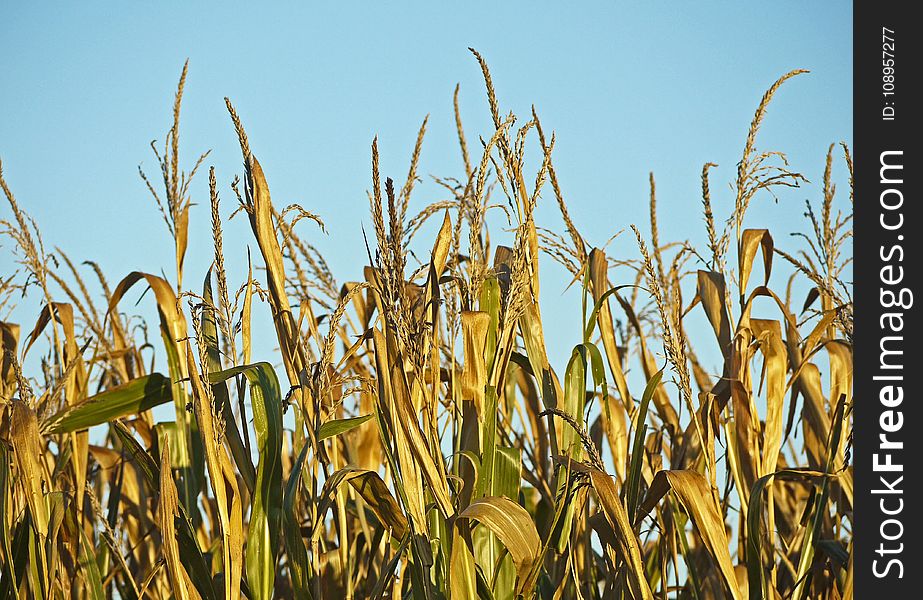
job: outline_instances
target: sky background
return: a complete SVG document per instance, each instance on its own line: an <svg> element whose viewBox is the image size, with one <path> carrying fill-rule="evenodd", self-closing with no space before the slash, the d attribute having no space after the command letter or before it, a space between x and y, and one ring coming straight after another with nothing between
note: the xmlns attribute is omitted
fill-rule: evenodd
<svg viewBox="0 0 923 600"><path fill-rule="evenodd" d="M700 176L704 162L718 163L711 180L717 218L725 219L733 203L731 187L750 121L764 91L778 76L797 67L812 71L788 82L776 96L760 134L758 148L786 151L792 166L814 183L801 189L755 200L747 222L772 229L779 247L796 247L789 232L806 230L804 199L818 202L827 146L852 140L852 11L850 2L651 2L561 3L466 3L462 9L439 3L305 3L256 8L252 4L84 3L51 8L18 3L5 6L0 23L0 148L4 174L20 204L39 224L46 247L64 249L75 261L97 260L113 283L131 271L164 272L174 280L172 240L137 171L139 165L156 177L157 165L148 143L163 139L170 125L173 94L184 59L191 60L180 129L183 165L188 170L201 152L212 149L204 167L215 165L226 218L236 204L228 183L241 171L240 151L222 98L232 98L265 171L278 208L297 202L325 219L326 236L305 220L297 229L323 252L340 282L360 279L365 259L361 225L369 229L370 143L379 135L382 174L403 182L419 124L431 115L419 170L425 179L412 198L411 213L447 195L427 175L463 176L452 117L452 92L457 82L470 146L492 133L481 73L467 47L476 47L489 63L503 112L513 110L524 124L534 103L546 129L556 132L555 165L574 222L590 244L601 245L615 233L626 230L608 249L617 259L638 257L629 225L636 222L648 234L648 172L657 176L661 240L688 240L703 247ZM544 257L542 304L555 368L562 373L572 346L580 341L579 299L563 269ZM198 291L211 258L206 168L192 185L191 242L184 283ZM235 290L246 274L246 243L259 255L246 221L239 217L226 226L231 285ZM539 208L539 224L563 232L550 188ZM34 293L9 316L29 330L38 312ZM0 239L0 276L16 269L9 239ZM257 342L254 358L274 360L270 335ZM835 171L845 205L845 170L838 160ZM148 295L136 311L152 316L153 300ZM12 216L4 201L0 218Z"/></svg>

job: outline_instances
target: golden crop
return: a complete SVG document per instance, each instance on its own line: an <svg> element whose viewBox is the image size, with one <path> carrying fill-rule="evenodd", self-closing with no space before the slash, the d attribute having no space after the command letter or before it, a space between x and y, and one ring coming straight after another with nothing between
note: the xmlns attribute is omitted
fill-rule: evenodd
<svg viewBox="0 0 923 600"><path fill-rule="evenodd" d="M757 133L773 95L795 70L769 87L752 120L726 210L710 190L708 163L701 174L706 249L659 239L654 181L651 175L650 239L633 226L639 253L615 258L585 242L568 210L552 161L554 143L534 111L525 123L501 111L485 61L474 52L484 74L493 127L480 145L468 146L455 96L457 133L465 172L439 181L451 198L410 213L426 122L421 127L404 184L380 177L377 143L372 143L371 235L353 246L356 258L366 260L365 281L339 283L297 223L321 218L296 204L279 209L232 102L226 103L241 145L244 173L232 186L260 253L246 281L229 283L224 262L247 260L245 248L225 248L216 171L209 170L214 261L203 282L183 271L190 232L190 183L207 154L187 173L179 167L179 121L186 67L175 96L173 125L157 155L161 177L143 176L176 245L171 277L133 271L111 286L96 264L91 288L65 252L46 250L40 232L0 175L13 217L1 225L22 267L0 279L0 308L7 314L26 285L40 293L42 310L33 323L0 322L0 598L174 598L181 599L356 598L809 599L852 598L852 469L849 464L852 394L852 310L850 286L841 279L848 265L852 194L846 214L836 211L830 147L819 212L808 206L808 232L789 249L744 220L754 196L806 182L779 153L758 148ZM564 266L582 293L583 338L564 365L551 365L539 303L539 261L551 257ZM168 368L154 373L148 346L119 309L129 289L143 287L159 314L157 350ZM536 203L556 201L565 225L562 236L536 224ZM714 333L691 339L683 322L693 311L705 316ZM485 217L490 210L505 211L511 230L488 237ZM718 346L723 357L722 373L710 373L696 356ZM279 353L256 356L251 341L274 334ZM271 312L274 332L253 332L253 311ZM536 172L525 172L527 148L538 148L543 158ZM430 218L442 223L434 240L416 239ZM41 353L42 372L22 372L28 353ZM155 422L152 408L173 405L173 421ZM811 289L806 303L791 297L799 279ZM283 426L283 413L292 412L294 428ZM88 428L104 433L91 444Z"/></svg>

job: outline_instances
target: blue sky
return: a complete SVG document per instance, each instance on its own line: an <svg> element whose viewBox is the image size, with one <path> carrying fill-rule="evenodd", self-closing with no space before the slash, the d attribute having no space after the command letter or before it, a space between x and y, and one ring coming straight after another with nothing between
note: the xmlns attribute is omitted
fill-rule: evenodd
<svg viewBox="0 0 923 600"><path fill-rule="evenodd" d="M470 143L490 132L482 78L468 46L476 47L489 62L503 111L514 110L524 123L534 103L546 128L556 131L555 165L575 223L590 243L600 244L635 222L647 233L648 171L657 175L661 238L703 241L699 176L704 162L716 162L711 184L719 218L730 210L730 190L750 120L764 90L780 75L796 67L813 71L786 84L773 102L761 133L759 148L786 151L793 167L815 183L805 188L755 202L749 220L774 231L778 245L795 244L785 233L804 229L804 199L819 200L825 152L829 143L852 140L852 8L850 2L653 2L587 3L468 3L462 8L440 3L344 3L310 7L305 3L256 8L253 4L84 3L52 8L21 4L6 6L0 24L0 148L6 178L23 208L38 221L47 247L60 246L76 260L96 259L113 281L133 270L173 273L172 242L138 174L138 164L155 174L156 163L147 143L163 139L170 122L172 96L184 59L191 59L183 110L181 143L187 169L202 151L213 150L205 166L215 166L227 216L234 203L228 184L240 168L240 152L222 100L229 95L239 111L279 206L297 202L322 216L330 233L322 235L305 222L298 227L324 252L341 282L361 278L361 224L369 224L365 191L370 187L369 146L375 134L381 139L382 173L402 182L419 123L430 114L420 173L457 176L462 172L452 117L452 92L457 82ZM550 338L563 340L552 352L559 371L579 335L579 297L562 294L568 278L548 259L542 299ZM192 242L187 259L186 283L198 288L211 259L205 170L193 185ZM233 288L246 270L245 243L256 249L243 218L227 225ZM415 194L411 209L445 198L439 188L427 182ZM541 225L561 230L549 190L540 209ZM629 230L609 247L617 257L637 257ZM0 240L0 275L15 268L8 239ZM29 328L38 312L28 300L11 317ZM835 170L845 197L842 162Z"/></svg>

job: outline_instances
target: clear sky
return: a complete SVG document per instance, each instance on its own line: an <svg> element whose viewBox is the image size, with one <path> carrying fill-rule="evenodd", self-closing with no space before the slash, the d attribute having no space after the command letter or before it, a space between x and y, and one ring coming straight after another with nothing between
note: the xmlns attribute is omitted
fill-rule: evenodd
<svg viewBox="0 0 923 600"><path fill-rule="evenodd" d="M728 185L733 180L749 123L763 92L778 76L796 67L813 71L786 83L771 107L760 137L760 148L782 150L814 184L780 196L779 204L766 197L757 199L750 220L774 231L778 246L795 243L784 234L803 229L804 199L818 200L827 145L852 139L852 8L850 2L656 2L502 3L303 3L257 7L255 3L71 3L53 8L24 3L7 3L0 18L0 146L5 175L23 208L38 221L47 247L60 246L76 260L97 260L113 281L133 270L173 273L172 244L160 216L137 173L138 164L157 175L149 140L162 140L169 125L173 91L184 59L191 59L180 135L186 169L203 150L213 150L205 166L215 165L227 216L234 204L228 184L240 168L240 153L222 98L229 95L239 111L279 207L296 201L323 217L329 233L324 236L305 221L298 229L324 252L341 282L360 278L364 256L360 225L369 223L365 191L370 188L370 142L379 135L383 173L403 182L417 129L425 114L431 117L419 172L455 176L463 172L454 134L451 94L457 82L470 143L489 132L483 79L467 47L476 47L489 62L503 111L514 110L524 123L534 103L546 128L556 131L555 165L575 223L590 243L598 245L633 222L647 232L647 172L657 175L661 238L703 241L699 176L704 162L719 163L711 178L718 217L724 218L732 201ZM552 350L558 371L578 338L579 299L571 294L560 299L567 281L562 269L549 265L543 289L548 335L563 345ZM211 259L205 169L193 185L192 243L187 260L186 284L198 288ZM256 249L243 218L227 226L232 282L240 282L246 263L245 242ZM540 212L540 224L561 230L549 189ZM445 197L437 186L420 186L411 209ZM618 256L637 257L629 231L609 247ZM9 239L0 241L0 275L13 270ZM11 319L30 329L37 311L16 310ZM0 218L10 217L4 202Z"/></svg>

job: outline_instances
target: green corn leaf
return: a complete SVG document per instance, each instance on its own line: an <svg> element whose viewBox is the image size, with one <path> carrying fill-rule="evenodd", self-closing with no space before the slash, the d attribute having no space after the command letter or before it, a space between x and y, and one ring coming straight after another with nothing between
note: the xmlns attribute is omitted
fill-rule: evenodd
<svg viewBox="0 0 923 600"><path fill-rule="evenodd" d="M246 568L248 581L255 600L267 600L272 597L276 566L276 555L281 531L283 495L282 490L282 430L281 397L278 379L270 363L261 362L237 367L209 375L210 383L222 382L237 375L245 374L250 384L254 428L259 456L247 538L246 555Z"/></svg>
<svg viewBox="0 0 923 600"><path fill-rule="evenodd" d="M302 474L303 465L310 447L306 443L292 466L286 486L283 501L283 517L285 542L289 563L289 570L296 597L311 600L312 596L310 590L309 582L312 574L306 547L302 538L300 525L296 512L296 505Z"/></svg>
<svg viewBox="0 0 923 600"><path fill-rule="evenodd" d="M646 435L646 419L648 408L655 391L660 383L664 369L660 369L647 383L635 418L635 428L627 477L627 507L630 522L634 523L636 514L640 499L640 488L642 477L642 467L645 433Z"/></svg>
<svg viewBox="0 0 923 600"><path fill-rule="evenodd" d="M138 414L172 400L171 382L158 372L144 377L137 378L117 387L88 398L80 404L66 408L47 419L42 425L42 432L48 434L66 433L83 430L126 416Z"/></svg>
<svg viewBox="0 0 923 600"><path fill-rule="evenodd" d="M335 419L328 421L321 425L318 431L317 438L318 442L343 434L360 426L374 417L374 412L366 415L351 418Z"/></svg>
<svg viewBox="0 0 923 600"><path fill-rule="evenodd" d="M90 541L87 537L83 529L79 527L80 537L79 563L84 575L86 586L87 597L93 600L103 600L105 597L103 590L101 575L96 561L96 557L94 549Z"/></svg>

